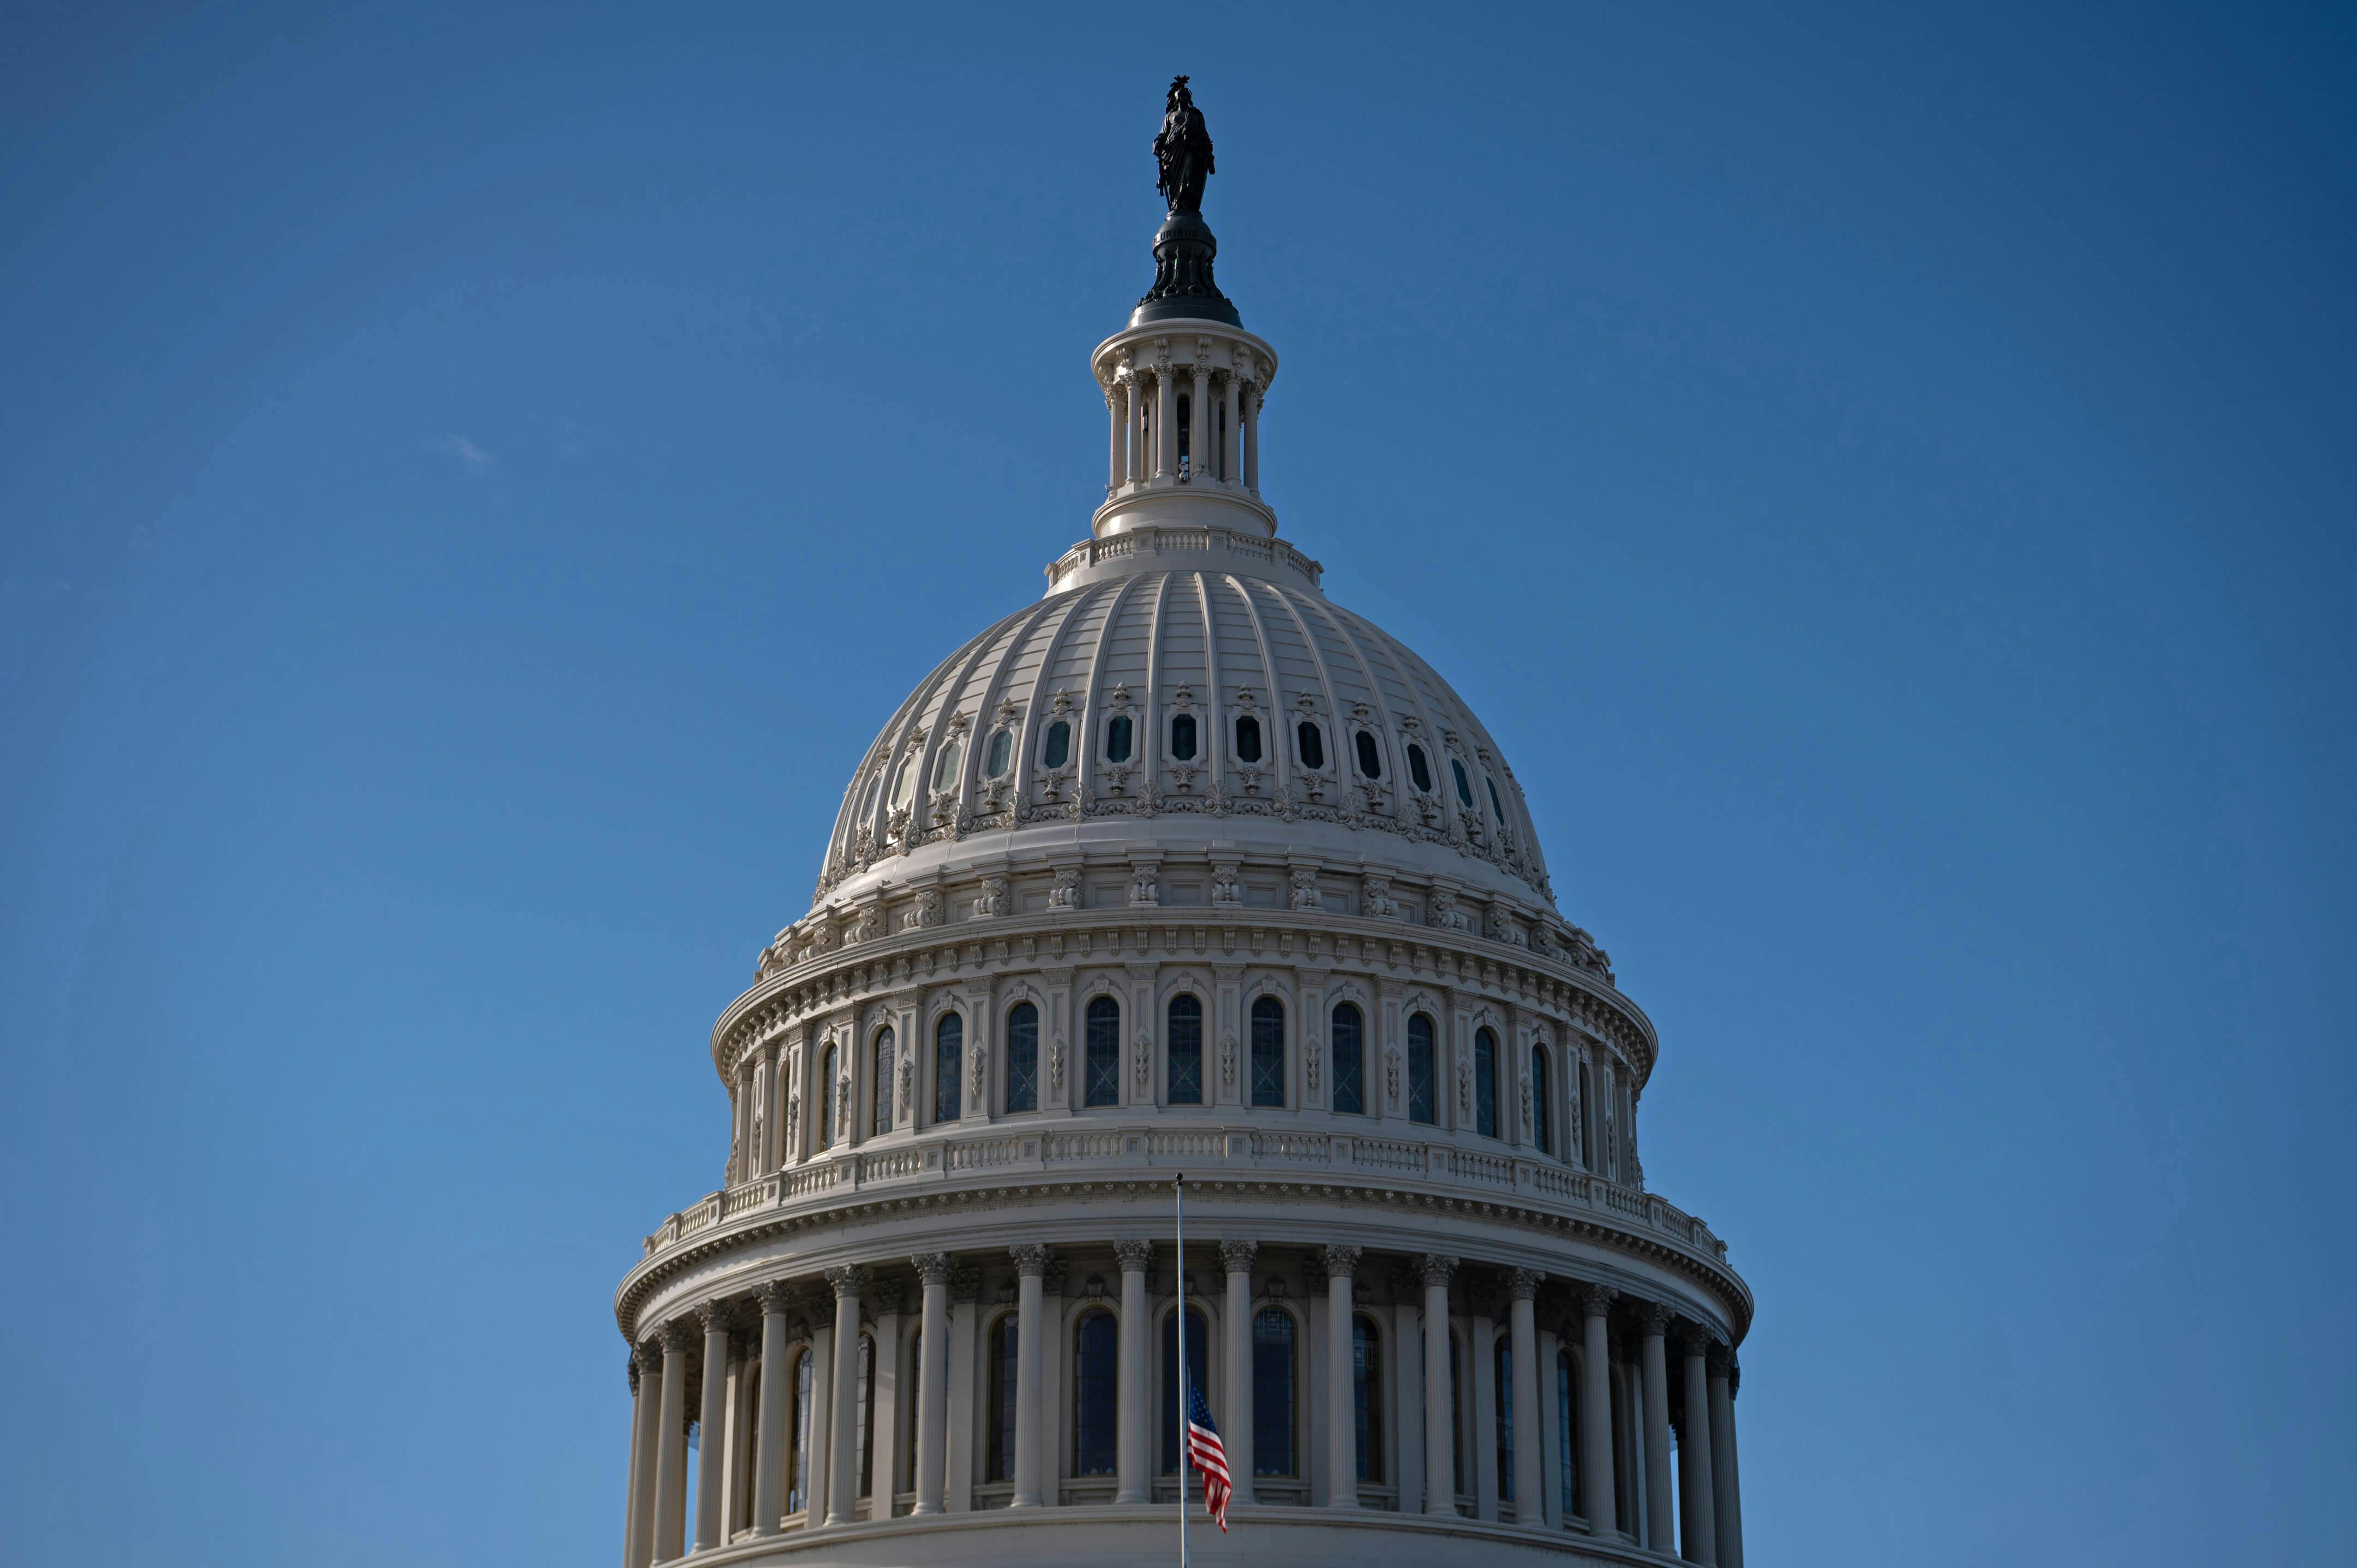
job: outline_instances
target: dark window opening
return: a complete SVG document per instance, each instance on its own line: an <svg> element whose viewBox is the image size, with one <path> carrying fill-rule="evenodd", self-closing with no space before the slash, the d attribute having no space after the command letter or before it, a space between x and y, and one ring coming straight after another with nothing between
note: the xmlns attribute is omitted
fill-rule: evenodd
<svg viewBox="0 0 2357 1568"><path fill-rule="evenodd" d="M1411 743L1407 747L1407 757L1412 781L1418 790L1429 793L1434 786L1426 754L1420 746Z"/></svg>
<svg viewBox="0 0 2357 1568"><path fill-rule="evenodd" d="M1475 1032L1474 1058L1476 1130L1484 1136L1498 1137L1497 1090L1497 1036L1491 1029L1484 1027Z"/></svg>
<svg viewBox="0 0 2357 1568"><path fill-rule="evenodd" d="M1170 755L1174 760L1184 762L1193 760L1197 754L1197 729L1195 718L1190 714L1181 714L1172 719L1170 732Z"/></svg>
<svg viewBox="0 0 2357 1568"><path fill-rule="evenodd" d="M1363 729L1356 733L1355 745L1358 766L1361 775L1370 779L1380 779L1382 776L1382 766L1379 749L1373 736Z"/></svg>
<svg viewBox="0 0 2357 1568"><path fill-rule="evenodd" d="M961 1074L963 1038L963 1021L959 1014L944 1014L937 1026L933 1120L938 1122L956 1121L962 1115Z"/></svg>
<svg viewBox="0 0 2357 1568"><path fill-rule="evenodd" d="M1008 1014L1006 1028L1007 1047L1006 1108L1009 1112L1037 1111L1038 1103L1039 1020L1036 1007L1028 1002L1019 1003Z"/></svg>
<svg viewBox="0 0 2357 1568"><path fill-rule="evenodd" d="M1282 1107L1286 1102L1285 1032L1283 1004L1274 997L1264 996L1254 1001L1250 1013L1251 1049L1251 1105Z"/></svg>
<svg viewBox="0 0 2357 1568"><path fill-rule="evenodd" d="M1107 722L1105 756L1108 761L1118 764L1128 762L1132 749L1132 721L1127 715L1115 715Z"/></svg>
<svg viewBox="0 0 2357 1568"><path fill-rule="evenodd" d="M1200 1000L1190 993L1173 996L1168 1006L1168 1103L1198 1105L1203 1102L1202 1063L1203 1009Z"/></svg>
<svg viewBox="0 0 2357 1568"><path fill-rule="evenodd" d="M1120 1007L1112 997L1099 996L1091 1001L1085 1012L1085 1065L1084 1104L1091 1107L1118 1104L1120 1098Z"/></svg>
<svg viewBox="0 0 2357 1568"><path fill-rule="evenodd" d="M1313 770L1322 769L1325 764L1321 732L1314 722L1304 720L1297 727L1297 738L1300 759L1304 768Z"/></svg>
<svg viewBox="0 0 2357 1568"><path fill-rule="evenodd" d="M1361 1014L1357 1006L1348 1003L1338 1004L1332 1011L1329 1029L1332 1049L1333 1110L1339 1112L1363 1113L1363 1036Z"/></svg>
<svg viewBox="0 0 2357 1568"><path fill-rule="evenodd" d="M1427 1124L1435 1122L1435 1037L1433 1022L1421 1013L1412 1015L1408 1024L1408 1114L1412 1121Z"/></svg>
<svg viewBox="0 0 2357 1568"><path fill-rule="evenodd" d="M1070 758L1071 726L1067 721L1058 720L1049 726L1043 746L1042 765L1050 769L1063 767Z"/></svg>
<svg viewBox="0 0 2357 1568"><path fill-rule="evenodd" d="M1261 762L1263 753L1260 725L1256 718L1248 715L1236 720L1236 756L1241 762L1251 764Z"/></svg>
<svg viewBox="0 0 2357 1568"><path fill-rule="evenodd" d="M1467 773L1460 760L1451 757L1450 762L1457 794L1463 809L1469 811L1475 806Z"/></svg>

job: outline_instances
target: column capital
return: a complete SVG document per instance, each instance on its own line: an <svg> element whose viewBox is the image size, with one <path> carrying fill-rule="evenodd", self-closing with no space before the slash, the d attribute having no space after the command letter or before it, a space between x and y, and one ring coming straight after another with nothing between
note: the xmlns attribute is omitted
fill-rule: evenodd
<svg viewBox="0 0 2357 1568"><path fill-rule="evenodd" d="M1144 1273L1150 1268L1154 1245L1149 1241L1139 1240L1126 1240L1114 1242L1114 1248L1120 1272L1124 1273Z"/></svg>
<svg viewBox="0 0 2357 1568"><path fill-rule="evenodd" d="M1357 1246L1329 1244L1323 1250L1323 1261L1329 1283L1336 1278L1348 1279L1354 1275L1364 1251Z"/></svg>
<svg viewBox="0 0 2357 1568"><path fill-rule="evenodd" d="M1646 1337L1657 1337L1666 1334L1672 1316L1671 1308L1664 1303L1641 1299L1636 1303L1635 1315L1640 1327Z"/></svg>
<svg viewBox="0 0 2357 1568"><path fill-rule="evenodd" d="M1016 1264L1019 1275L1025 1277L1040 1277L1045 1275L1049 1257L1049 1250L1045 1244L1024 1243L1011 1245L1008 1250Z"/></svg>
<svg viewBox="0 0 2357 1568"><path fill-rule="evenodd" d="M1427 1253L1421 1256L1417 1264L1423 1283L1427 1289L1437 1285L1446 1289L1458 1265L1458 1259L1451 1254Z"/></svg>
<svg viewBox="0 0 2357 1568"><path fill-rule="evenodd" d="M694 1347L699 1335L696 1327L685 1315L670 1320L664 1324L660 1331L662 1344L666 1354L673 1352L684 1355Z"/></svg>
<svg viewBox="0 0 2357 1568"><path fill-rule="evenodd" d="M1729 1377L1732 1365L1732 1349L1722 1342L1714 1340L1706 1351L1706 1359L1708 1376L1724 1380Z"/></svg>
<svg viewBox="0 0 2357 1568"><path fill-rule="evenodd" d="M831 1267L824 1271L824 1276L838 1301L857 1296L867 1283L868 1274L865 1265L846 1264Z"/></svg>
<svg viewBox="0 0 2357 1568"><path fill-rule="evenodd" d="M1575 1286L1575 1294L1584 1310L1584 1316L1599 1317L1608 1316L1611 1305L1618 1297L1619 1292L1611 1287L1596 1283L1583 1283Z"/></svg>
<svg viewBox="0 0 2357 1568"><path fill-rule="evenodd" d="M795 1305L798 1294L794 1286L780 1278L766 1282L757 1290L756 1294L763 1316L786 1316Z"/></svg>
<svg viewBox="0 0 2357 1568"><path fill-rule="evenodd" d="M715 1299L699 1304L693 1309L700 1322L703 1332L707 1337L716 1333L726 1334L734 1327L734 1312L732 1304Z"/></svg>
<svg viewBox="0 0 2357 1568"><path fill-rule="evenodd" d="M1719 1342L1714 1333L1706 1326L1696 1323L1684 1323L1679 1326L1675 1337L1687 1356L1705 1359Z"/></svg>
<svg viewBox="0 0 2357 1568"><path fill-rule="evenodd" d="M641 1369L634 1348L626 1355L626 1377L629 1387L634 1397L639 1391L641 1375Z"/></svg>
<svg viewBox="0 0 2357 1568"><path fill-rule="evenodd" d="M910 1262L925 1286L949 1283L954 1272L952 1255L946 1251L911 1255Z"/></svg>
<svg viewBox="0 0 2357 1568"><path fill-rule="evenodd" d="M661 1375L664 1365L664 1349L660 1328L655 1334L635 1348L634 1354L641 1372Z"/></svg>
<svg viewBox="0 0 2357 1568"><path fill-rule="evenodd" d="M1256 1257L1259 1243L1252 1240L1222 1240L1219 1245L1224 1271L1231 1275L1249 1273Z"/></svg>
<svg viewBox="0 0 2357 1568"><path fill-rule="evenodd" d="M1509 1278L1509 1290L1512 1299L1519 1301L1534 1300L1539 1288L1546 1277L1544 1271L1518 1267L1511 1271Z"/></svg>

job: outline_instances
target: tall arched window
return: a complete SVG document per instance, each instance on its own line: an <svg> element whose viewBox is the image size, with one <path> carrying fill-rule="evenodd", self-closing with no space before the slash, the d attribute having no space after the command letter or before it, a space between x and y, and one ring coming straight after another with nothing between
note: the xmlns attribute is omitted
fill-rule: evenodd
<svg viewBox="0 0 2357 1568"><path fill-rule="evenodd" d="M1297 1475L1295 1390L1296 1325L1289 1312L1269 1307L1256 1314L1253 1327L1254 1472L1256 1476L1286 1477Z"/></svg>
<svg viewBox="0 0 2357 1568"><path fill-rule="evenodd" d="M1556 1453L1558 1459L1558 1486L1561 1512L1566 1516L1585 1516L1584 1499L1580 1494L1578 1396L1575 1360L1569 1350L1559 1350L1556 1358L1555 1379Z"/></svg>
<svg viewBox="0 0 2357 1568"><path fill-rule="evenodd" d="M1332 1075L1332 1109L1339 1112L1363 1113L1363 1046L1362 1015L1354 1004L1343 1003L1333 1007L1329 1021Z"/></svg>
<svg viewBox="0 0 2357 1568"><path fill-rule="evenodd" d="M1018 1397L1017 1314L1008 1313L996 1322L987 1339L986 1481L1012 1481L1016 1448L1016 1431Z"/></svg>
<svg viewBox="0 0 2357 1568"><path fill-rule="evenodd" d="M1551 1107L1551 1077L1547 1054L1543 1047L1533 1046L1531 1064L1531 1079L1533 1100L1533 1134L1535 1146L1543 1153L1552 1153Z"/></svg>
<svg viewBox="0 0 2357 1568"><path fill-rule="evenodd" d="M938 1022L936 1031L933 1120L938 1123L957 1121L962 1114L963 1018L959 1014L945 1013Z"/></svg>
<svg viewBox="0 0 2357 1568"><path fill-rule="evenodd" d="M1113 997L1101 995L1090 1001L1085 1013L1084 1104L1092 1107L1116 1105L1120 1100L1120 1006Z"/></svg>
<svg viewBox="0 0 2357 1568"><path fill-rule="evenodd" d="M896 1059L895 1030L888 1026L877 1031L872 1048L873 1084L872 1133L878 1135L889 1133L893 1126L893 1086Z"/></svg>
<svg viewBox="0 0 2357 1568"><path fill-rule="evenodd" d="M1009 1012L1006 1022L1006 1110L1010 1112L1037 1111L1038 1107L1038 1014L1035 1005L1028 1001L1017 1004Z"/></svg>
<svg viewBox="0 0 2357 1568"><path fill-rule="evenodd" d="M1480 1134L1494 1138L1499 1134L1497 1099L1497 1037L1493 1031L1485 1026L1476 1030L1474 1045L1474 1088L1476 1129Z"/></svg>
<svg viewBox="0 0 2357 1568"><path fill-rule="evenodd" d="M1501 1334L1493 1343L1493 1374L1495 1380L1495 1434L1498 1495L1501 1500L1514 1501L1513 1478L1513 1368L1510 1338Z"/></svg>
<svg viewBox="0 0 2357 1568"><path fill-rule="evenodd" d="M1168 1056L1168 1101L1171 1104L1200 1105L1203 1101L1202 1002L1190 993L1172 996L1168 1004L1166 1034Z"/></svg>
<svg viewBox="0 0 2357 1568"><path fill-rule="evenodd" d="M1099 1309L1082 1319L1074 1335L1074 1475L1082 1477L1114 1475L1116 1468L1118 1324L1111 1313Z"/></svg>
<svg viewBox="0 0 2357 1568"><path fill-rule="evenodd" d="M877 1382L874 1365L875 1345L872 1337L862 1335L857 1347L856 1401L856 1446L858 1467L856 1495L871 1496L873 1492L873 1473L876 1391Z"/></svg>
<svg viewBox="0 0 2357 1568"><path fill-rule="evenodd" d="M1374 1325L1363 1316L1353 1318L1352 1371L1358 1480L1379 1485L1383 1478L1383 1401L1380 1334Z"/></svg>
<svg viewBox="0 0 2357 1568"><path fill-rule="evenodd" d="M835 1047L831 1042L824 1048L821 1056L818 1088L819 1094L818 1143L821 1150L832 1146L835 1137L834 1104L836 1096L837 1055Z"/></svg>
<svg viewBox="0 0 2357 1568"><path fill-rule="evenodd" d="M1590 1120L1593 1114L1591 1073L1587 1062L1583 1059L1577 1065L1577 1079L1579 1090L1579 1113L1576 1120L1575 1129L1578 1141L1578 1159L1581 1165L1590 1170L1594 1168L1593 1149L1589 1131Z"/></svg>
<svg viewBox="0 0 2357 1568"><path fill-rule="evenodd" d="M793 1412L790 1428L791 1453L788 1457L789 1493L786 1507L788 1512L800 1511L807 1506L810 1474L812 1409L814 1357L811 1348L805 1345L796 1356L793 1381Z"/></svg>
<svg viewBox="0 0 2357 1568"><path fill-rule="evenodd" d="M1408 1051L1408 1114L1412 1122L1431 1124L1436 1121L1435 1091L1435 1032L1431 1018L1420 1013L1410 1015L1407 1027Z"/></svg>
<svg viewBox="0 0 2357 1568"><path fill-rule="evenodd" d="M1459 1337L1452 1332L1448 1337L1449 1355L1449 1394L1451 1423L1452 1472L1458 1493L1479 1496L1476 1481L1467 1464L1466 1413L1460 1363L1462 1359Z"/></svg>
<svg viewBox="0 0 2357 1568"><path fill-rule="evenodd" d="M1285 1028L1283 1004L1276 998L1264 995L1254 1002L1250 1014L1251 1052L1250 1103L1254 1106L1282 1107L1286 1102Z"/></svg>
<svg viewBox="0 0 2357 1568"><path fill-rule="evenodd" d="M1162 1330L1161 1473L1168 1475L1179 1474L1184 1453L1179 1418L1185 1403L1178 1370L1178 1317L1175 1310L1164 1316ZM1187 1365L1190 1381L1211 1398L1207 1377L1208 1335L1205 1315L1191 1306L1187 1310L1186 1337Z"/></svg>

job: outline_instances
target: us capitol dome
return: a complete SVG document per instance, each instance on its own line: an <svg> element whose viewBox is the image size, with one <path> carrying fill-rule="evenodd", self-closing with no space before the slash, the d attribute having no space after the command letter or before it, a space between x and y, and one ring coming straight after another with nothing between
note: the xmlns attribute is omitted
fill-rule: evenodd
<svg viewBox="0 0 2357 1568"><path fill-rule="evenodd" d="M1559 908L1529 804L1501 744L1423 659L1322 593L1320 564L1286 541L1261 489L1263 407L1279 360L1213 282L1214 239L1199 210L1211 145L1181 77L1156 145L1169 214L1154 239L1155 286L1089 362L1109 413L1106 496L1084 538L1047 565L1047 594L951 651L889 717L849 779L808 912L779 932L711 1033L711 1062L731 1108L725 1185L661 1222L616 1294L633 1398L624 1564L1109 1564L1176 1554L1183 1459L1178 1316L1233 1476L1227 1534L1209 1526L1191 1475L1194 1549L1222 1563L1742 1563L1734 1402L1753 1299L1710 1229L1645 1187L1637 1118L1659 1040L1592 937ZM1186 1176L1187 1250L1173 1247L1173 1179Z"/></svg>

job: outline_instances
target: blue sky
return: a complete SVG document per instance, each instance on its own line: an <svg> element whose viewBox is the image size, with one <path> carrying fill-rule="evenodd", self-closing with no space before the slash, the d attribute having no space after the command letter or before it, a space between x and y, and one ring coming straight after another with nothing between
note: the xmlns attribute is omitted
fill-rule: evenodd
<svg viewBox="0 0 2357 1568"><path fill-rule="evenodd" d="M2345 1563L2354 1559L2349 1015L2331 992L2357 931L2351 779L2357 476L2357 23L2346 6L1373 7L888 11L767 7L132 10L14 5L0 71L0 1134L9 1420L0 1423L0 1555L10 1563L472 1563L579 1564L618 1552L627 1396L609 1293L644 1231L717 1181L726 1127L705 1034L770 933L801 912L856 755L938 657L1041 588L1040 565L1086 530L1104 437L1085 356L1149 282L1150 139L1168 76L1190 70L1220 151L1208 208L1228 292L1286 359L1267 414L1265 487L1335 596L1417 648L1482 714L1531 794L1565 911L1595 931L1664 1039L1643 1125L1651 1183L1726 1234L1760 1300L1739 1405L1752 1563Z"/></svg>

